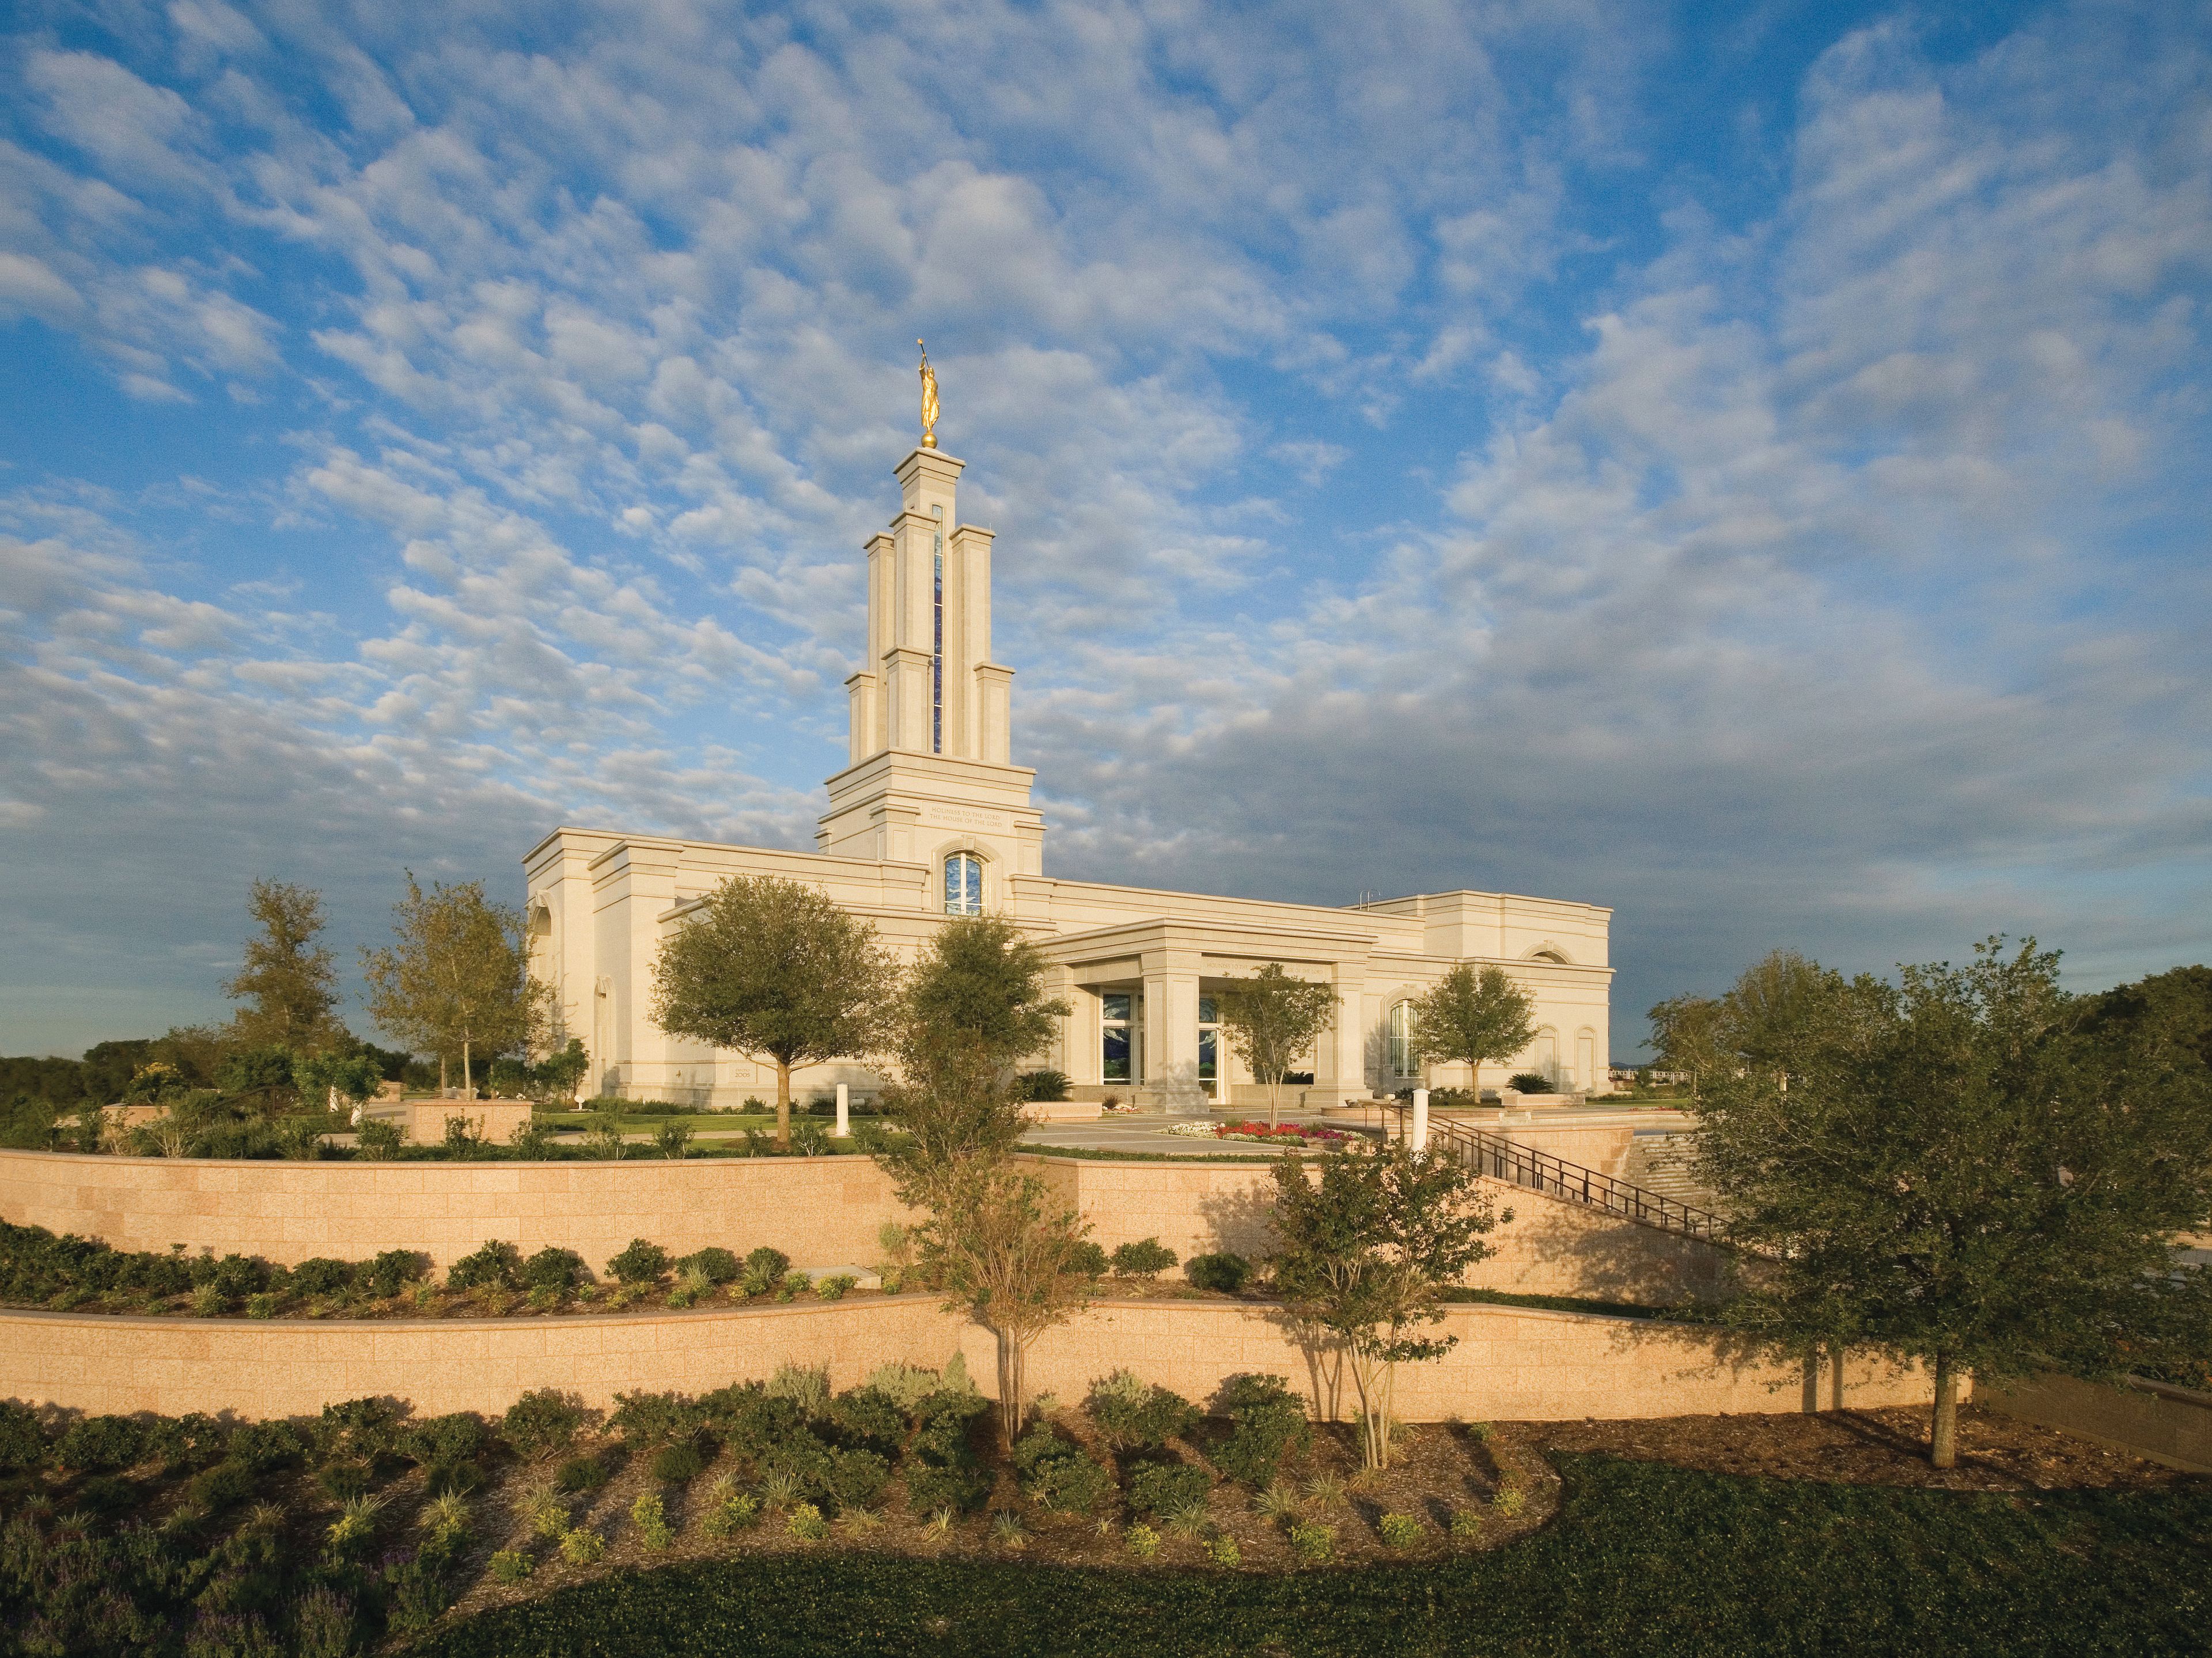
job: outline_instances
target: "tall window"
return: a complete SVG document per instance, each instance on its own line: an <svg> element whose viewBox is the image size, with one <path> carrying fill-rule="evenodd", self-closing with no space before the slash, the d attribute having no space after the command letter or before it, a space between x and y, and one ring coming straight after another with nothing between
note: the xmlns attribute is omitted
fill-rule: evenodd
<svg viewBox="0 0 2212 1658"><path fill-rule="evenodd" d="M1108 993L1102 994L1102 1081L1108 1083L1133 1082L1132 1018L1133 997L1128 993Z"/></svg>
<svg viewBox="0 0 2212 1658"><path fill-rule="evenodd" d="M1198 1054L1198 1082L1209 1096L1218 1101L1226 1097L1220 1085L1224 1080L1220 1066L1221 1031L1216 1001L1213 997L1200 996L1199 1007Z"/></svg>
<svg viewBox="0 0 2212 1658"><path fill-rule="evenodd" d="M1401 1000L1390 1007L1386 1025L1386 1042L1389 1063L1393 1075L1399 1078L1410 1078L1418 1075L1419 1058L1416 1042L1416 1014L1411 1001Z"/></svg>
<svg viewBox="0 0 2212 1658"><path fill-rule="evenodd" d="M976 914L981 913L981 861L973 854L960 852L947 858L945 866L945 909L950 914Z"/></svg>
<svg viewBox="0 0 2212 1658"><path fill-rule="evenodd" d="M938 533L933 537L932 701L932 752L942 753L943 700L944 597L943 534Z"/></svg>

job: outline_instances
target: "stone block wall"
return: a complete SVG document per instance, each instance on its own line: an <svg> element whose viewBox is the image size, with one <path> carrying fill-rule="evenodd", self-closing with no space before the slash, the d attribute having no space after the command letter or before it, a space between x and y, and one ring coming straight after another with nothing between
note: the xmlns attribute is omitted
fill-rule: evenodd
<svg viewBox="0 0 2212 1658"><path fill-rule="evenodd" d="M939 1368L957 1350L987 1393L996 1377L993 1337L925 1296L831 1303L580 1317L390 1321L201 1320L0 1312L0 1396L89 1412L231 1411L252 1418L307 1413L343 1399L390 1394L424 1414L465 1409L496 1413L532 1388L562 1387L605 1407L619 1390L673 1388L692 1393L770 1374L781 1363L827 1363L835 1388L853 1386L890 1358ZM1782 1413L1805 1408L1802 1371L1731 1354L1723 1336L1702 1327L1493 1306L1452 1308L1443 1329L1460 1339L1443 1360L1401 1369L1397 1411L1408 1420L1534 1420L1729 1412ZM1097 1377L1121 1366L1204 1401L1231 1376L1253 1371L1285 1375L1328 1416L1352 1411L1350 1382L1330 1356L1306 1347L1275 1310L1246 1304L1108 1300L1039 1340L1028 1364L1031 1388L1076 1400ZM1923 1374L1856 1359L1846 1362L1840 1403L1850 1407L1926 1404L1930 1392Z"/></svg>

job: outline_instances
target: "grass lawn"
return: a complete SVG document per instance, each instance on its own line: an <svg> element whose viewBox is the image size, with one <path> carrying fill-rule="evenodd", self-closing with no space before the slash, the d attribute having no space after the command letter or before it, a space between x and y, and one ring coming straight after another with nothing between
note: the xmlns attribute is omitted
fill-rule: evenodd
<svg viewBox="0 0 2212 1658"><path fill-rule="evenodd" d="M1554 1523L1522 1543L1422 1565L1270 1575L1236 1572L1144 1573L968 1562L921 1562L850 1552L700 1564L611 1576L473 1619L405 1649L421 1658L672 1658L739 1654L787 1658L845 1654L1328 1658L1397 1654L1673 1655L2200 1655L2212 1650L2212 1481L2153 1489L1992 1494L1747 1478L1594 1455L1559 1455L1565 1503Z"/></svg>

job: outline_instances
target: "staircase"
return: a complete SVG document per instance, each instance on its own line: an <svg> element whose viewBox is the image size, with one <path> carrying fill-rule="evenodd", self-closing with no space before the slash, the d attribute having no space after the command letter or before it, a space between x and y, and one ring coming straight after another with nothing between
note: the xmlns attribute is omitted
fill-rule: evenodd
<svg viewBox="0 0 2212 1658"><path fill-rule="evenodd" d="M1429 1148L1453 1157L1480 1175L1504 1181L1555 1199L1583 1205L1659 1230L1714 1243L1722 1242L1722 1218L1710 1209L1660 1189L1618 1178L1516 1143L1503 1136L1461 1123L1431 1119L1429 1128ZM1410 1108L1396 1107L1401 1137L1410 1132ZM1664 1177L1671 1171L1662 1166L1651 1171L1655 1177Z"/></svg>
<svg viewBox="0 0 2212 1658"><path fill-rule="evenodd" d="M1694 1207L1711 1207L1712 1194L1698 1184L1689 1164L1697 1143L1694 1131L1673 1133L1638 1133L1632 1139L1622 1165L1622 1179Z"/></svg>

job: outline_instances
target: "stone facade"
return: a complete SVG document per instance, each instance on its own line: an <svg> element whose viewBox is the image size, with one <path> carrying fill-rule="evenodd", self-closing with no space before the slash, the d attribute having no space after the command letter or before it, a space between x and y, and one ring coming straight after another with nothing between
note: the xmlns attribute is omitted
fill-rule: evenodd
<svg viewBox="0 0 2212 1658"><path fill-rule="evenodd" d="M848 683L849 765L828 780L829 803L811 853L578 828L558 828L525 856L535 973L554 988L565 1029L589 1048L592 1090L720 1107L771 1093L770 1065L665 1035L651 1021L651 970L662 940L718 882L738 874L769 874L811 884L872 923L891 950L909 960L948 914L975 908L1010 916L1043 949L1071 1015L1036 1064L1066 1072L1079 1099L1115 1094L1170 1111L1256 1104L1261 1096L1203 1016L1220 985L1271 962L1335 991L1335 1017L1312 1052L1304 1103L1318 1104L1411 1086L1496 1085L1516 1071L1540 1071L1571 1090L1602 1093L1608 1087L1609 910L1587 903L1460 890L1335 908L1144 890L1055 878L1044 874L1044 818L1030 802L1034 772L1012 763L1011 669L992 660L991 531L957 521L956 491L963 461L918 447L897 468L902 511L866 547L867 659ZM1539 1033L1527 1051L1471 1078L1465 1066L1403 1064L1393 1012L1460 961L1500 964L1534 996ZM805 1071L796 1085L814 1093L842 1080L866 1090L878 1080L856 1064Z"/></svg>

